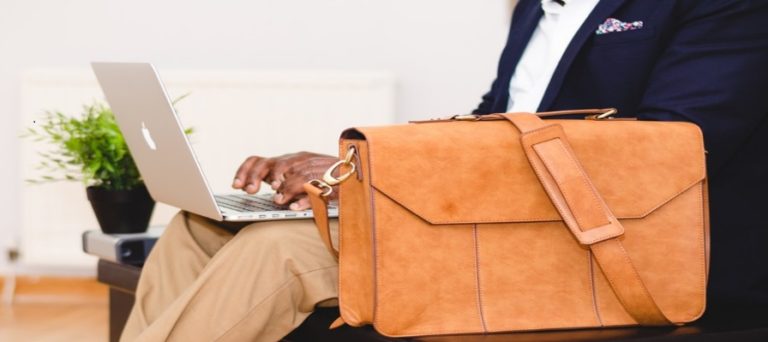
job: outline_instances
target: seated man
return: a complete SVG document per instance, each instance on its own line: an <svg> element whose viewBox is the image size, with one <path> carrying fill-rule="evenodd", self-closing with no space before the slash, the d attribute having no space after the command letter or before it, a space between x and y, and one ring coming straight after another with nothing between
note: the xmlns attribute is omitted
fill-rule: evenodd
<svg viewBox="0 0 768 342"><path fill-rule="evenodd" d="M768 24L768 2L683 0L521 0L514 11L508 42L502 54L496 79L475 113L616 107L622 116L635 116L642 120L692 121L701 127L705 137L710 193L711 223L711 257L708 313L768 310L768 269L762 266L768 258L768 209L764 196L768 191ZM187 213L178 213L146 262L138 288L136 303L123 334L123 340L159 341L164 340L278 340L299 325L318 305L333 305L337 292L337 263L325 248L311 220L252 223L246 227L232 227ZM298 211L310 207L301 185L322 173L337 158L308 153L299 153L273 158L249 157L238 170L232 187L254 194L263 180L278 192L274 200Z"/></svg>

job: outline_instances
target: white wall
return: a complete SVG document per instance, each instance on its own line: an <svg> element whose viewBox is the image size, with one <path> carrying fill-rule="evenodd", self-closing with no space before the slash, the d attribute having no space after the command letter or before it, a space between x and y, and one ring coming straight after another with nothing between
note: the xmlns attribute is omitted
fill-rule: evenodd
<svg viewBox="0 0 768 342"><path fill-rule="evenodd" d="M316 70L379 70L391 72L398 81L396 114L400 121L470 111L487 89L494 75L497 59L503 45L508 23L509 3L505 0L408 1L404 0L229 0L211 1L189 0L0 0L0 117L4 119L0 131L0 253L17 239L20 217L19 194L24 186L18 173L19 128L25 125L20 118L20 79L25 70L37 68L85 68L90 60L152 61L161 70L187 69ZM0 271L5 266L5 254L0 259Z"/></svg>
<svg viewBox="0 0 768 342"><path fill-rule="evenodd" d="M235 169L247 155L271 156L309 149L331 155L338 154L338 133L351 126L371 126L391 124L395 121L395 78L387 72L343 71L255 71L242 69L225 71L201 70L159 72L171 99L185 93L190 96L175 106L179 111L181 124L195 129L191 142L211 189L216 193L232 193L231 180ZM19 244L22 254L17 268L21 274L62 274L94 274L97 259L82 252L81 232L99 228L81 183L73 182L23 186ZM70 115L80 113L83 105L103 96L92 71L88 69L71 70L58 69L39 69L26 73L22 80L21 108L22 122L32 122L40 117L39 108L56 108ZM30 141L21 141L21 176L25 179L40 179L47 172L36 167L42 159L37 153L48 150L48 146ZM159 226L167 224L178 209L165 205L157 204L149 224ZM285 133L288 126L295 135L287 137Z"/></svg>

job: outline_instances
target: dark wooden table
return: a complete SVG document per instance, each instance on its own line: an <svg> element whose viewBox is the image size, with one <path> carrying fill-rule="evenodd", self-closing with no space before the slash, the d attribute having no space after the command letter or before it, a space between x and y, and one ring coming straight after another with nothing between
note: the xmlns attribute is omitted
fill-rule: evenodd
<svg viewBox="0 0 768 342"><path fill-rule="evenodd" d="M683 327L591 329L558 331L526 332L479 335L441 336L398 339L388 338L378 334L370 327L355 328L344 326L328 333L327 328L338 315L338 309L319 309L314 313L297 329L284 339L292 342L325 340L344 341L413 341L436 342L467 342L471 341L494 342L524 342L532 341L554 342L577 341L749 341L768 341L768 317L751 316L746 318L737 315L715 318L705 318Z"/></svg>
<svg viewBox="0 0 768 342"><path fill-rule="evenodd" d="M768 342L768 313L735 311L716 317L708 316L692 324L681 327L659 328L624 328L512 333L499 334L425 337L406 339L388 338L377 333L370 326L358 328L346 326L333 330L328 330L328 326L339 316L338 308L322 308L313 313L302 325L283 340L292 342L313 341L413 341L436 342L463 342L474 341L491 342L542 341L546 342L565 341L744 341L759 341ZM141 269L136 266L126 265L100 260L98 264L97 275L99 281L109 286L110 341L118 341L126 320L134 301L134 294Z"/></svg>

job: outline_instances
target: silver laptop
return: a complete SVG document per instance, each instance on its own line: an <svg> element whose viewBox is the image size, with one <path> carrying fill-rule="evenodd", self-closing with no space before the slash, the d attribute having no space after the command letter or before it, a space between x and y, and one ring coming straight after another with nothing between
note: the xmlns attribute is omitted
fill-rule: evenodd
<svg viewBox="0 0 768 342"><path fill-rule="evenodd" d="M211 190L161 81L154 67L148 63L125 63L95 62L91 64L100 85L115 116L138 168L151 195L156 200L219 221L251 221L312 218L312 210L294 211L276 205L272 200L273 194L248 195L243 192L224 195L214 195ZM338 216L338 207L331 206L328 215L334 217Z"/></svg>

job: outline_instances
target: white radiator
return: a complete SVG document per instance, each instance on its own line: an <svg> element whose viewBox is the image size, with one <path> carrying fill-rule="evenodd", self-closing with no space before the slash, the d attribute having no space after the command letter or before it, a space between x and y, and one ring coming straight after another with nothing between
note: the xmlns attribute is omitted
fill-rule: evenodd
<svg viewBox="0 0 768 342"><path fill-rule="evenodd" d="M196 129L191 141L214 192L227 192L238 165L249 155L268 156L304 150L336 154L336 144L339 133L346 127L393 123L395 114L395 79L387 72L297 71L159 71L172 98L188 93L191 95L176 105L184 125ZM69 182L24 186L20 198L23 210L20 237L21 269L68 270L73 273L93 273L95 260L81 251L80 235L84 230L99 229L82 184ZM45 110L57 110L69 114L79 113L83 105L104 98L92 73L87 70L35 70L25 73L22 82L22 123L27 127L40 118ZM40 145L24 139L21 145L22 175L25 179L39 176L39 171L33 168L39 160ZM152 219L152 225L164 225L178 209L158 204Z"/></svg>

